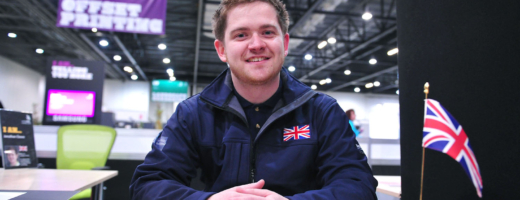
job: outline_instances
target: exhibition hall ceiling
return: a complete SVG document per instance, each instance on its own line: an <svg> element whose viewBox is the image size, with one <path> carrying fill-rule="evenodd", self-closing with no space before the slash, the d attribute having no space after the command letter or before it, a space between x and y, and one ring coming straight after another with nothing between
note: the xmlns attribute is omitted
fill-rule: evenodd
<svg viewBox="0 0 520 200"><path fill-rule="evenodd" d="M214 49L214 37L211 30L211 19L220 1L216 0L167 0L165 34L159 35L101 31L94 32L90 29L80 29L56 27L57 14L59 0L1 0L0 8L0 54L43 74L47 64L47 59L58 57L73 59L100 60L105 62L106 78L132 81L132 74L139 81L148 81L156 79L170 79L167 69L173 69L176 80L186 81L199 87L207 85L228 66L221 62ZM317 90L326 91L354 92L395 94L398 88L397 55L391 53L397 49L397 33L395 0L283 0L290 15L290 36L289 53L283 66L291 70L292 75L309 86L315 85Z"/></svg>

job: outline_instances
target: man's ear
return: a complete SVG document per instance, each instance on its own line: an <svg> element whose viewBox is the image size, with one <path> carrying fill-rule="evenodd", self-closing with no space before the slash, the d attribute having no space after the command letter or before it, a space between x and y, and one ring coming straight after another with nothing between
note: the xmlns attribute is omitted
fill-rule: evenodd
<svg viewBox="0 0 520 200"><path fill-rule="evenodd" d="M289 39L290 37L288 33L287 32L284 36L284 53L286 57L288 54Z"/></svg>
<svg viewBox="0 0 520 200"><path fill-rule="evenodd" d="M218 55L222 62L227 62L227 58L225 54L225 52L224 43L220 41L217 38L214 42L214 45Z"/></svg>

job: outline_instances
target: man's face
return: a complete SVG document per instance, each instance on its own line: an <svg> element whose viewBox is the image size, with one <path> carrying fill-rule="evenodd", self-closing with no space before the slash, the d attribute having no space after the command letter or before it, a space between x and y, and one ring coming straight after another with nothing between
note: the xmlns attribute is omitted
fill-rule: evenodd
<svg viewBox="0 0 520 200"><path fill-rule="evenodd" d="M277 18L276 12L273 6L264 2L253 2L241 4L228 11L227 21L227 25L224 36L224 42L216 40L215 45L218 54L221 60L228 63L233 76L240 82L251 85L260 85L268 83L278 77L280 71L288 51L289 34L283 34Z"/></svg>
<svg viewBox="0 0 520 200"><path fill-rule="evenodd" d="M18 155L14 152L10 153L7 153L7 157L9 162L13 165L13 164L17 163Z"/></svg>

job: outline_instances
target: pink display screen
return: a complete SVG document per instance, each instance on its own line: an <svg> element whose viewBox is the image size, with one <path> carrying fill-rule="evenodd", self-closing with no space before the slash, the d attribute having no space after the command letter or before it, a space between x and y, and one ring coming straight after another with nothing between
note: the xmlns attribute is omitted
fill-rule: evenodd
<svg viewBox="0 0 520 200"><path fill-rule="evenodd" d="M95 92L91 91L62 90L49 89L47 99L47 107L46 112L48 116L54 115L77 116L93 117L95 110Z"/></svg>

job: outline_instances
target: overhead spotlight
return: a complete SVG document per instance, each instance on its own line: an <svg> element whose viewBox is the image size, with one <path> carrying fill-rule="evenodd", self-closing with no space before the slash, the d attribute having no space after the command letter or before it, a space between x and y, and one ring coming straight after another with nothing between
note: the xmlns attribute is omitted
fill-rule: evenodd
<svg viewBox="0 0 520 200"><path fill-rule="evenodd" d="M326 84L326 80L324 79L322 80L321 81L320 79L319 84L322 85Z"/></svg>
<svg viewBox="0 0 520 200"><path fill-rule="evenodd" d="M133 80L137 80L138 78L138 76L134 74L134 75L131 76L132 81Z"/></svg>
<svg viewBox="0 0 520 200"><path fill-rule="evenodd" d="M354 88L354 91L357 93L361 92L360 91L360 89L361 88L358 87Z"/></svg>
<svg viewBox="0 0 520 200"><path fill-rule="evenodd" d="M331 83L331 79L330 78L326 78L325 80L327 84L330 84Z"/></svg>
<svg viewBox="0 0 520 200"><path fill-rule="evenodd" d="M323 41L318 44L318 49L322 49L327 45L327 41Z"/></svg>
<svg viewBox="0 0 520 200"><path fill-rule="evenodd" d="M39 54L43 54L44 52L44 50L40 48L38 48L34 51Z"/></svg>
<svg viewBox="0 0 520 200"><path fill-rule="evenodd" d="M377 61L375 58L372 58L369 60L369 64L374 65L378 62Z"/></svg>
<svg viewBox="0 0 520 200"><path fill-rule="evenodd" d="M99 30L96 28L92 28L91 31L95 33Z"/></svg>
<svg viewBox="0 0 520 200"><path fill-rule="evenodd" d="M291 65L291 66L288 67L288 69L290 72L294 72L295 71L295 67Z"/></svg>
<svg viewBox="0 0 520 200"><path fill-rule="evenodd" d="M166 70L169 76L172 77L174 76L174 70L170 68Z"/></svg>
<svg viewBox="0 0 520 200"><path fill-rule="evenodd" d="M330 44L335 44L337 42L336 38L332 37L328 38L327 42Z"/></svg>
<svg viewBox="0 0 520 200"><path fill-rule="evenodd" d="M119 55L114 55L113 58L115 61L119 61L123 58Z"/></svg>
<svg viewBox="0 0 520 200"><path fill-rule="evenodd" d="M175 81L176 79L176 77L172 76L168 79L171 81Z"/></svg>
<svg viewBox="0 0 520 200"><path fill-rule="evenodd" d="M372 84L376 87L379 87L380 86L380 82L378 81L376 81Z"/></svg>
<svg viewBox="0 0 520 200"><path fill-rule="evenodd" d="M345 76L346 75L350 75L351 73L352 72L348 69L344 71Z"/></svg>
<svg viewBox="0 0 520 200"><path fill-rule="evenodd" d="M159 49L161 50L165 50L167 47L164 43L160 43L158 46Z"/></svg>
<svg viewBox="0 0 520 200"><path fill-rule="evenodd" d="M131 68L132 67L126 66L122 69L125 69L123 70L129 73L132 73L133 71L133 69Z"/></svg>
<svg viewBox="0 0 520 200"><path fill-rule="evenodd" d="M398 53L398 48L394 48L390 50L387 52L388 57L389 56L392 56Z"/></svg>
<svg viewBox="0 0 520 200"><path fill-rule="evenodd" d="M168 58L164 58L163 61L163 63L168 64L172 61Z"/></svg>
<svg viewBox="0 0 520 200"><path fill-rule="evenodd" d="M364 85L366 86L364 87L368 88L372 88L374 86L373 83L368 83Z"/></svg>
<svg viewBox="0 0 520 200"><path fill-rule="evenodd" d="M105 47L109 45L109 42L108 41L103 39L104 40L100 40L99 43L101 46Z"/></svg>
<svg viewBox="0 0 520 200"><path fill-rule="evenodd" d="M399 90L396 90L396 94L399 95Z"/></svg>
<svg viewBox="0 0 520 200"><path fill-rule="evenodd" d="M310 60L314 57L310 54L307 54L303 57L307 60Z"/></svg>
<svg viewBox="0 0 520 200"><path fill-rule="evenodd" d="M312 86L311 84L311 89L316 90L317 88L317 87L314 83Z"/></svg>
<svg viewBox="0 0 520 200"><path fill-rule="evenodd" d="M168 64L172 61L168 58L164 58L163 61L163 63Z"/></svg>
<svg viewBox="0 0 520 200"><path fill-rule="evenodd" d="M17 36L17 34L15 33L10 32L9 34L8 32L8 37L12 38L16 38Z"/></svg>
<svg viewBox="0 0 520 200"><path fill-rule="evenodd" d="M362 15L362 19L366 20L370 20L373 16L370 12L366 12Z"/></svg>

